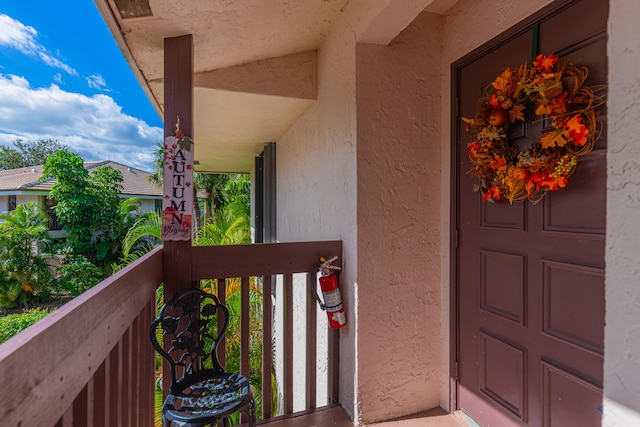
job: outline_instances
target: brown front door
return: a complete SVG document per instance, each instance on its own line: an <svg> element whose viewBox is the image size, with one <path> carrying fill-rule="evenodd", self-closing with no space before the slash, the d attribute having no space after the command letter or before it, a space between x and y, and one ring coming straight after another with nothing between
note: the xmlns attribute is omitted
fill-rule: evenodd
<svg viewBox="0 0 640 427"><path fill-rule="evenodd" d="M540 203L499 201L485 204L473 189L475 178L467 172L471 169L466 147L469 138L459 117L473 117L484 88L507 66L514 68L530 59L537 33L539 53L552 54L589 68L588 85L606 85L606 29L608 2L604 0L584 0L552 4L538 19L518 28L499 42L459 61L455 75L460 112L457 121L457 191L456 222L458 241L455 275L457 279L457 356L458 366L457 407L483 426L524 426L583 427L600 426L603 372L606 132L602 132L593 152L582 158L566 189L548 194ZM521 149L541 135L543 125L530 119L524 127L510 130L510 142ZM600 118L599 131L603 131L606 111L602 107L597 110Z"/></svg>

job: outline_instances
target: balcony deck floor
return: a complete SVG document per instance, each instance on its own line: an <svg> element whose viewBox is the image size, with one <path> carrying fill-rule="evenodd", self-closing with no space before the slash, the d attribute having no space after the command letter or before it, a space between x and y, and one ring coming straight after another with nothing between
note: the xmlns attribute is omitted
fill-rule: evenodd
<svg viewBox="0 0 640 427"><path fill-rule="evenodd" d="M353 427L353 424L343 408L339 406L322 410L310 414L306 414L291 418L283 419L260 423L260 427ZM467 425L459 417L450 414L440 408L434 408L434 409L417 414L401 418L396 420L364 425L363 427L466 427Z"/></svg>

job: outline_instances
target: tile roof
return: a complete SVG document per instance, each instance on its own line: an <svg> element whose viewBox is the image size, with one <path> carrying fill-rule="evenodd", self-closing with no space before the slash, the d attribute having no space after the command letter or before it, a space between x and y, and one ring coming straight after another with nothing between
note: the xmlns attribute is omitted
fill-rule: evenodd
<svg viewBox="0 0 640 427"><path fill-rule="evenodd" d="M123 188L122 195L133 196L162 196L162 189L155 186L147 181L149 173L139 169L126 166L116 162L108 160L103 161L85 162L85 167L89 172L101 166L109 166L120 171L123 177ZM42 182L38 181L42 176L43 165L38 165L22 168L0 171L0 191L9 191L13 190L30 191L49 191L54 182L53 178Z"/></svg>

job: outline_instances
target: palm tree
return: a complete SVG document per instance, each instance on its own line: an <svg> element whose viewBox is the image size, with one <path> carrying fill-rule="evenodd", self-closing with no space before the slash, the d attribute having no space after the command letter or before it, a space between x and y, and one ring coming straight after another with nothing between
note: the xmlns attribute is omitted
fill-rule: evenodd
<svg viewBox="0 0 640 427"><path fill-rule="evenodd" d="M147 177L147 181L152 184L159 188L163 188L163 181L164 177L163 173L164 169L164 145L160 142L158 142L152 152L153 158L152 165L153 163L153 172Z"/></svg>
<svg viewBox="0 0 640 427"><path fill-rule="evenodd" d="M245 215L237 215L231 208L227 207L226 209L214 213L211 221L202 227L194 244L198 246L212 246L221 245L244 244L251 243L250 224L249 217Z"/></svg>
<svg viewBox="0 0 640 427"><path fill-rule="evenodd" d="M204 192L204 225L209 224L211 221L212 213L221 210L224 206L226 201L224 193L225 187L229 179L229 174L214 174L194 173L194 187Z"/></svg>
<svg viewBox="0 0 640 427"><path fill-rule="evenodd" d="M133 225L127 232L122 241L122 249L123 255L118 263L114 263L111 265L113 273L120 270L143 256L161 243L161 225L162 221L161 214L156 211L150 211L143 214L138 217Z"/></svg>
<svg viewBox="0 0 640 427"><path fill-rule="evenodd" d="M126 234L122 243L123 255L128 256L135 245L140 243L140 241L144 241L144 245L148 245L151 249L161 243L161 225L162 221L161 214L156 211L151 211L143 214L138 218Z"/></svg>

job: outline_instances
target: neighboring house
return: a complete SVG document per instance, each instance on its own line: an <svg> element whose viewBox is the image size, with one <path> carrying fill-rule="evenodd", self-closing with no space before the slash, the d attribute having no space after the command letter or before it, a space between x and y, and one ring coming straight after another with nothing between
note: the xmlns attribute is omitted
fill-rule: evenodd
<svg viewBox="0 0 640 427"><path fill-rule="evenodd" d="M53 200L46 198L54 182L53 178L41 182L43 164L22 168L0 171L0 212L12 211L19 204L31 202L37 203L47 214L51 220L49 225L52 237L62 237L62 232L52 208L56 204ZM138 198L143 212L159 210L162 198L162 190L148 182L147 178L150 174L142 170L126 166L119 163L107 160L83 163L89 172L101 166L109 166L121 172L123 179L122 185L123 189L119 196L123 198Z"/></svg>
<svg viewBox="0 0 640 427"><path fill-rule="evenodd" d="M462 411L485 426L640 426L640 242L640 101L640 2L628 0L268 0L176 2L172 0L94 0L147 95L165 119L165 137L173 136L178 116L184 133L194 138L196 169L208 172L252 172L257 223L267 241L342 240L344 259L341 288L348 321L339 338L339 403L357 424L393 419L438 406L452 413ZM473 189L463 117L473 117L483 89L504 69L531 60L532 52L553 53L589 67L589 83L608 90L606 107L599 106L601 137L590 156L583 158L567 187L537 203L483 203ZM8 390L5 414L20 426L22 416L70 420L111 411L111 419L133 417L117 408L119 396L140 416L129 376L117 382L117 372L129 373L133 365L126 352L145 339L155 289L144 288L145 281L164 284L165 297L193 284L204 265L220 262L209 248L191 248L187 242L166 241L163 248L100 287L109 310L127 309L95 328L107 339L84 340L76 353L71 346L49 344L57 352L48 365L57 375L22 368L13 381L30 374L24 389L59 404L46 406ZM30 330L51 341L66 339L63 317ZM96 303L64 312L65 317L88 318ZM7 375L23 367L26 351L3 365ZM40 340L15 340L3 347L17 352ZM77 376L63 370L64 360L76 360ZM523 142L537 130L519 128ZM94 380L74 379L87 372L98 372ZM133 303L151 301L146 312ZM86 297L88 304L102 296L97 292ZM114 332L120 324L133 326L125 332ZM239 260L250 266L258 261L247 257ZM238 257L225 262L238 266Z"/></svg>

